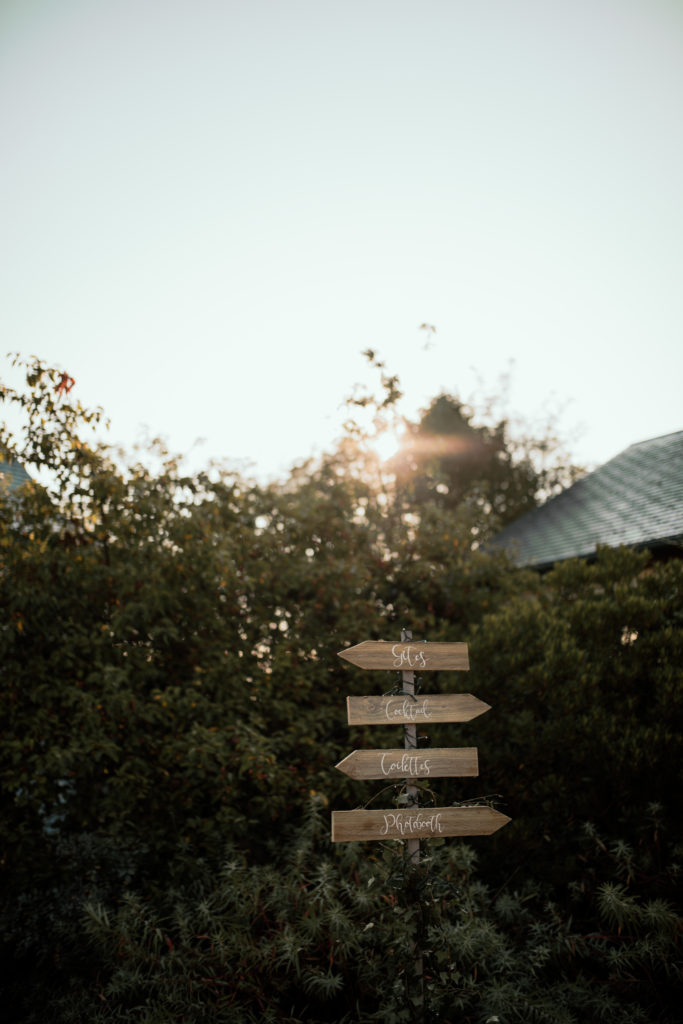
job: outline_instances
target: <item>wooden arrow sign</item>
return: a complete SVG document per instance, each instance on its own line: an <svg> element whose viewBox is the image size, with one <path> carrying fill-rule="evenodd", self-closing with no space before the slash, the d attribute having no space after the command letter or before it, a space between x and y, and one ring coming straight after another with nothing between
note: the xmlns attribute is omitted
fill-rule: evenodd
<svg viewBox="0 0 683 1024"><path fill-rule="evenodd" d="M336 765L337 769L354 779L359 780L390 778L432 778L474 776L478 776L478 752L476 747L468 748L427 748L412 750L399 749L355 750Z"/></svg>
<svg viewBox="0 0 683 1024"><path fill-rule="evenodd" d="M468 722L490 709L489 705L470 694L436 694L434 695L420 695L415 698L408 696L389 696L347 697L348 725L377 724L421 724L428 721L435 722Z"/></svg>
<svg viewBox="0 0 683 1024"><path fill-rule="evenodd" d="M412 839L460 836L490 835L508 823L512 819L486 805L461 807L438 807L403 810L396 809L337 811L332 812L332 842L340 842L391 839Z"/></svg>
<svg viewBox="0 0 683 1024"><path fill-rule="evenodd" d="M370 669L384 669L404 671L447 670L469 670L468 647L466 643L446 642L428 642L420 643L406 642L394 643L387 641L365 641L359 644L338 652L338 656L361 668Z"/></svg>

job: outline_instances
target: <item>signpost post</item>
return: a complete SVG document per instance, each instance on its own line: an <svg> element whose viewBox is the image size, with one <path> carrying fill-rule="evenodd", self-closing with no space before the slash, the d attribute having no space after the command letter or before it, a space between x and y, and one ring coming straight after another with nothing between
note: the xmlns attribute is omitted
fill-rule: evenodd
<svg viewBox="0 0 683 1024"><path fill-rule="evenodd" d="M415 686L415 674L412 668L408 667L402 671L402 688L408 700L414 702ZM407 751L416 751L418 746L417 737L417 727L414 720L404 726L404 746ZM406 839L407 855L409 862L418 865L420 856L420 843L418 838L411 838ZM419 799L419 791L415 786L409 784L406 788L407 802L409 807L417 806ZM410 667L412 660L411 655L411 648L409 644L401 651L400 661ZM412 631L402 630L401 637L401 642L412 641ZM423 654L423 661L427 661Z"/></svg>

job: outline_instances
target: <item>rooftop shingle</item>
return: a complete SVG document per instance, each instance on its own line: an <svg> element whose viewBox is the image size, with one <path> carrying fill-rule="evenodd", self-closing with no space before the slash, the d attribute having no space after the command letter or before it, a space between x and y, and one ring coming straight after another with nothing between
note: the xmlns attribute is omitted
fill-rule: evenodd
<svg viewBox="0 0 683 1024"><path fill-rule="evenodd" d="M490 546L506 549L517 564L543 569L570 557L591 557L599 544L614 547L621 545L652 548L683 544L683 430L632 445L608 462L544 504L505 528L490 542Z"/></svg>
<svg viewBox="0 0 683 1024"><path fill-rule="evenodd" d="M19 463L0 459L0 486L4 485L8 486L10 491L32 480L24 467Z"/></svg>

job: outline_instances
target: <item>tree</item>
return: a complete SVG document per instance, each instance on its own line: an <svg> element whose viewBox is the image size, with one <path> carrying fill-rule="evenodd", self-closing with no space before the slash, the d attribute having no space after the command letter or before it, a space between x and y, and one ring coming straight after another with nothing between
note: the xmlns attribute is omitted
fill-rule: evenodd
<svg viewBox="0 0 683 1024"><path fill-rule="evenodd" d="M548 431L542 438L527 436L515 441L511 438L507 419L475 425L473 411L456 397L442 394L435 398L417 423L407 423L400 450L393 463L402 500L421 509L429 502L451 511L468 511L472 517L474 530L480 539L533 508L540 500L570 482L578 470L567 465L558 449L558 443Z"/></svg>
<svg viewBox="0 0 683 1024"><path fill-rule="evenodd" d="M625 834L636 847L648 805L655 802L667 809L660 827L661 842L668 831L674 848L681 839L683 772L680 754L683 744L683 563L679 559L653 565L646 552L604 548L593 564L574 559L556 566L531 593L512 595L506 605L474 626L471 635L472 683L497 710L481 722L482 757L492 757L495 766L489 776L495 789L506 793L509 811L515 819L515 844L520 862L535 857L537 875L553 881L579 865L570 863L570 834L585 821L599 822L601 830ZM558 842L565 848L562 859L552 849Z"/></svg>
<svg viewBox="0 0 683 1024"><path fill-rule="evenodd" d="M455 1009L464 1021L504 1013L512 998L519 1019L674 1021L675 984L670 975L680 941L674 870L680 836L680 568L647 565L643 557L608 555L595 567L568 566L544 579L510 570L503 555L473 550L469 514L426 501L412 518L375 483L377 466L360 433L278 485L260 487L232 474L186 476L179 461L162 451L154 474L141 462L121 469L105 448L88 446L79 432L91 415L60 390L62 374L29 363L26 393L2 393L27 411L29 433L9 453L53 472L52 488L26 487L10 505L0 495L0 701L0 872L5 1005L22 1021L342 1020L418 1020L409 981L413 944L425 949L427 1006L447 1021ZM375 798L375 785L353 783L332 767L350 748L401 742L399 736L345 725L344 696L394 684L346 669L335 652L362 639L397 637L403 624L429 640L469 640L473 667L468 687L495 706L466 737L481 746L481 780L443 783L438 798L445 803L500 792L515 820L495 841L434 847L421 876L410 875L399 848L330 846L328 813ZM433 732L433 744L454 745L453 731ZM429 688L453 689L453 678L435 676ZM475 847L484 882L475 875Z"/></svg>

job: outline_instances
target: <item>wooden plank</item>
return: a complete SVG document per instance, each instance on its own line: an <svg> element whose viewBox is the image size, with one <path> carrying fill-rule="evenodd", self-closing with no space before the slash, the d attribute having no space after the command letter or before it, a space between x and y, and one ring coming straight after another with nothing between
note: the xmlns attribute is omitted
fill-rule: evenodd
<svg viewBox="0 0 683 1024"><path fill-rule="evenodd" d="M408 696L386 696L347 697L348 725L375 724L385 724L404 725L408 723L421 724L425 722L467 722L490 710L489 705L470 694L438 694L434 695L420 695L415 698Z"/></svg>
<svg viewBox="0 0 683 1024"><path fill-rule="evenodd" d="M403 810L397 809L339 811L332 812L332 842L362 841L395 839L400 840L462 836L490 835L508 823L511 819L505 815L485 805L462 807L440 807Z"/></svg>
<svg viewBox="0 0 683 1024"><path fill-rule="evenodd" d="M469 670L468 647L466 643L446 642L411 642L365 641L359 644L338 652L338 656L361 668L370 669L383 669L419 672L429 670Z"/></svg>
<svg viewBox="0 0 683 1024"><path fill-rule="evenodd" d="M464 748L428 748L412 750L398 749L377 749L355 750L337 764L336 768L356 780L391 778L434 778L478 776L478 752L476 747Z"/></svg>

